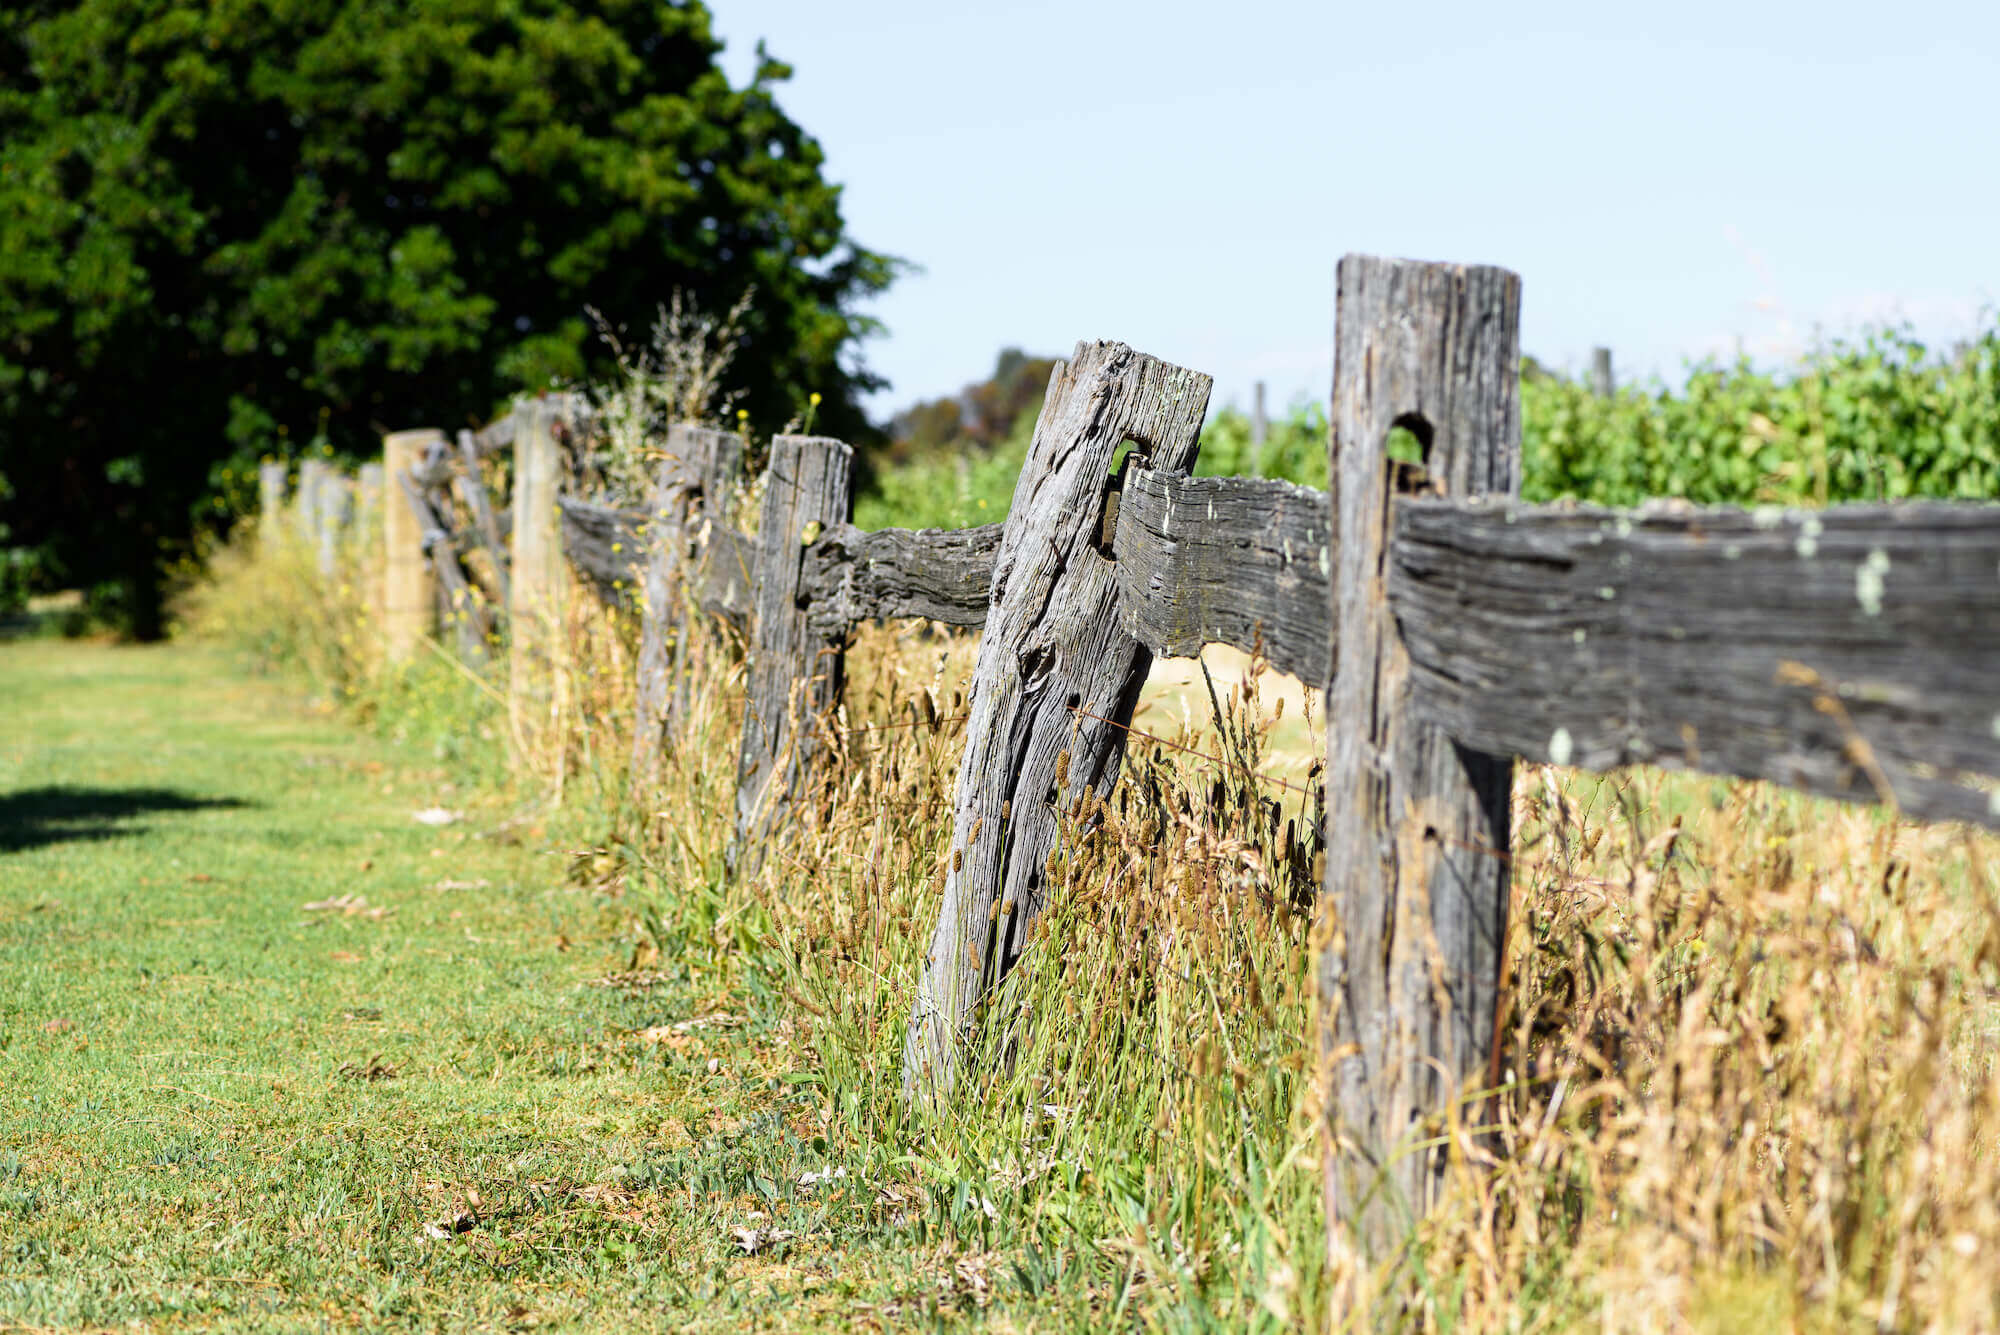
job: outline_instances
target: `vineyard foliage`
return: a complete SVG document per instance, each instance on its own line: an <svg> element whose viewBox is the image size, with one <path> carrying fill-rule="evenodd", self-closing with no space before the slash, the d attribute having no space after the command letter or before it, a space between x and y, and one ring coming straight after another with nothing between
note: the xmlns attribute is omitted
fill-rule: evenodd
<svg viewBox="0 0 2000 1335"><path fill-rule="evenodd" d="M1920 498L1980 500L2000 499L2000 326L1955 352L1936 357L1904 330L1875 330L1854 341L1833 342L1785 376L1759 372L1746 361L1698 366L1681 390L1627 389L1600 400L1579 383L1555 377L1526 377L1522 389L1524 495L1532 500L1575 499L1625 507L1654 496L1682 497L1697 503L1822 505L1839 502Z"/></svg>
<svg viewBox="0 0 2000 1335"><path fill-rule="evenodd" d="M1878 329L1827 344L1792 367L1773 373L1744 360L1696 365L1682 386L1633 385L1601 399L1582 381L1524 366L1521 397L1524 499L1632 506L1652 497L1677 497L1701 504L1814 506L1851 501L1918 499L2000 500L2000 324L1959 348L1935 354L1903 329ZM1032 405L1004 440L990 449L963 442L882 471L859 503L859 520L868 526L964 526L1004 517L1034 420ZM1217 411L1205 428L1198 470L1203 476L1262 475L1320 488L1327 486L1326 408L1303 402L1270 426L1262 449L1253 449L1249 415L1231 406Z"/></svg>

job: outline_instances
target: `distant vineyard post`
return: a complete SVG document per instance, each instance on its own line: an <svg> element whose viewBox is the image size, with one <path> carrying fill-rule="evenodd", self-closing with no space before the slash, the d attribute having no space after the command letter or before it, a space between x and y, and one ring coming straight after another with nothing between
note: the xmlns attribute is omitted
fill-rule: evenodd
<svg viewBox="0 0 2000 1335"><path fill-rule="evenodd" d="M1262 477L1262 460L1269 429L1265 381L1255 381L1250 436L1251 449L1248 464L1248 475L1252 477Z"/></svg>

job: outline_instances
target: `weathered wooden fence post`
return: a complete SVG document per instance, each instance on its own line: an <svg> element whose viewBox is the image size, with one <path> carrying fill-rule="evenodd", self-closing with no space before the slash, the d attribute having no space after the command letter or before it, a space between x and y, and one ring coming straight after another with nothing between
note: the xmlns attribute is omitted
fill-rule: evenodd
<svg viewBox="0 0 2000 1335"><path fill-rule="evenodd" d="M353 502L351 480L329 465L321 473L316 504L317 569L322 578L331 578L337 571L340 539L351 519Z"/></svg>
<svg viewBox="0 0 2000 1335"><path fill-rule="evenodd" d="M1492 1080L1509 887L1509 759L1465 751L1440 729L1411 717L1410 658L1389 603L1386 575L1398 495L1512 495L1518 492L1518 277L1502 269L1416 263L1350 255L1339 262L1331 453L1334 519L1332 672L1327 699L1326 874L1321 912L1331 917L1319 964L1322 1061L1331 1068L1325 1164L1330 1250L1334 1257L1386 1257L1440 1194L1452 1148L1430 1146L1443 1118L1478 1117L1453 1101ZM1421 469L1391 460L1387 438L1397 426L1408 429L1426 449Z"/></svg>
<svg viewBox="0 0 2000 1335"><path fill-rule="evenodd" d="M637 666L637 700L632 767L633 791L636 795L655 780L665 738L674 725L673 665L684 662L694 594L686 588L702 521L719 524L727 487L742 466L742 438L723 431L678 424L669 429L665 458L660 462L648 516L648 554L643 588L641 638Z"/></svg>
<svg viewBox="0 0 2000 1335"><path fill-rule="evenodd" d="M404 498L402 487L411 469L422 461L426 448L442 437L439 431L427 429L393 433L384 439L384 470L389 480L390 494L384 498L382 620L386 655L391 662L407 661L430 632L434 607L431 575L424 553L424 530L421 520Z"/></svg>
<svg viewBox="0 0 2000 1335"><path fill-rule="evenodd" d="M979 651L954 812L952 851L941 907L906 1040L903 1081L906 1094L939 1102L950 1093L970 1037L977 1003L1019 958L1046 894L1045 864L1055 845L1062 811L1088 791L1107 795L1118 774L1131 713L1150 666L1151 654L1119 624L1116 570L1097 550L1111 467L1120 446L1129 441L1158 468L1185 470L1194 464L1211 378L1155 360L1116 342L1085 342L1053 374L995 560L990 606Z"/></svg>
<svg viewBox="0 0 2000 1335"><path fill-rule="evenodd" d="M359 468L357 485L358 501L355 528L362 542L366 542L380 520L383 491L384 468L380 462L370 461Z"/></svg>
<svg viewBox="0 0 2000 1335"><path fill-rule="evenodd" d="M283 510L287 477L287 466L281 461L266 460L260 463L258 472L259 492L259 512L258 535L260 547L267 553L276 549L282 541Z"/></svg>
<svg viewBox="0 0 2000 1335"><path fill-rule="evenodd" d="M305 459L299 463L296 489L293 498L292 525L299 541L307 552L316 552L318 543L319 504L320 484L326 465L319 459Z"/></svg>
<svg viewBox="0 0 2000 1335"><path fill-rule="evenodd" d="M763 841L779 828L797 796L798 782L818 748L818 728L839 702L844 664L843 640L828 640L813 632L800 593L806 551L826 529L846 522L851 512L852 449L846 443L824 437L780 436L773 439L758 532L758 561L738 768L735 858L745 870L755 869Z"/></svg>
<svg viewBox="0 0 2000 1335"><path fill-rule="evenodd" d="M516 407L508 616L510 714L515 736L531 748L546 719L553 686L554 648L560 625L562 564L557 497L561 468L554 430L562 410L562 400L550 397L523 402Z"/></svg>

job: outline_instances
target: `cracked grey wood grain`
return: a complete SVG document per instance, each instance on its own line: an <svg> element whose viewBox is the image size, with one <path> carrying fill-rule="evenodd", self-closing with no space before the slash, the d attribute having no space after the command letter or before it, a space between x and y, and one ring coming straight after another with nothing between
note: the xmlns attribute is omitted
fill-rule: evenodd
<svg viewBox="0 0 2000 1335"><path fill-rule="evenodd" d="M1261 651L1271 666L1318 687L1329 676L1331 517L1328 493L1283 482L1233 478L1191 478L1153 468L1128 468L1118 502L1113 544L1121 615L1126 630L1158 656L1194 657L1209 643L1225 644L1247 652Z"/></svg>
<svg viewBox="0 0 2000 1335"><path fill-rule="evenodd" d="M1186 470L1194 463L1211 384L1208 377L1155 360L1116 342L1086 342L1054 370L995 558L988 615L978 653L953 816L952 857L905 1044L903 1083L906 1094L938 1102L949 1096L967 1052L977 1003L1019 958L1045 898L1045 864L1057 841L1062 810L1086 792L1108 793L1118 774L1131 712L1152 656L1119 622L1117 572L1098 550L1103 504L1113 457L1128 440L1162 468Z"/></svg>
<svg viewBox="0 0 2000 1335"><path fill-rule="evenodd" d="M843 442L823 437L780 436L773 439L760 518L744 714L739 752L734 862L746 872L754 869L772 838L798 810L799 785L821 746L820 730L839 703L844 669L844 637L831 639L814 629L802 582L806 552L823 531L850 518L853 450Z"/></svg>
<svg viewBox="0 0 2000 1335"><path fill-rule="evenodd" d="M836 636L863 622L878 618L922 618L958 626L980 626L985 623L995 558L1000 546L1002 526L997 524L958 530L944 529L863 531L842 523L825 532L807 553L804 586L811 599L813 623L823 635Z"/></svg>
<svg viewBox="0 0 2000 1335"><path fill-rule="evenodd" d="M642 610L631 775L635 795L655 780L662 751L688 696L674 689L675 666L686 662L691 607L685 592L708 526L700 521L719 517L726 489L741 468L743 441L731 433L684 424L670 426L644 526L645 563L640 604Z"/></svg>
<svg viewBox="0 0 2000 1335"><path fill-rule="evenodd" d="M1502 269L1426 264L1349 255L1338 264L1331 460L1336 539L1332 546L1332 673L1327 695L1326 874L1320 908L1333 927L1319 961L1321 1060L1330 1067L1325 1166L1330 1250L1338 1260L1350 1247L1377 1261L1392 1253L1441 1192L1448 1153L1422 1146L1463 1089L1485 1086L1492 1062L1508 898L1510 761L1463 748L1441 727L1415 714L1411 659L1389 599L1392 494L1429 492L1456 499L1518 490L1519 278ZM1408 470L1387 456L1388 433L1400 424L1427 446L1425 469Z"/></svg>
<svg viewBox="0 0 2000 1335"><path fill-rule="evenodd" d="M1415 709L1472 748L1600 770L1642 762L1764 779L1819 795L1861 801L1889 798L1905 815L2000 825L2000 506L1948 503L1844 506L1816 512L1653 505L1636 512L1415 501L1400 504L1388 589L1411 656Z"/></svg>

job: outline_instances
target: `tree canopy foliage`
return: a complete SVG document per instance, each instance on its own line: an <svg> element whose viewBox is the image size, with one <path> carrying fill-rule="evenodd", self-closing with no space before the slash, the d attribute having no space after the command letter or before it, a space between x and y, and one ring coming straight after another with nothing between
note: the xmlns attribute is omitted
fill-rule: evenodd
<svg viewBox="0 0 2000 1335"><path fill-rule="evenodd" d="M585 374L597 351L584 306L639 330L673 289L717 311L754 289L735 363L738 402L760 420L784 422L818 391L824 430L864 433L857 397L877 384L855 354L873 324L855 305L890 282L897 263L850 241L819 145L779 107L773 92L791 70L763 52L747 86L730 85L701 0L0 0L0 523L70 583L120 579L137 632L156 629L158 566L247 487L257 456L324 449L365 456L385 429L483 421L510 393Z"/></svg>

